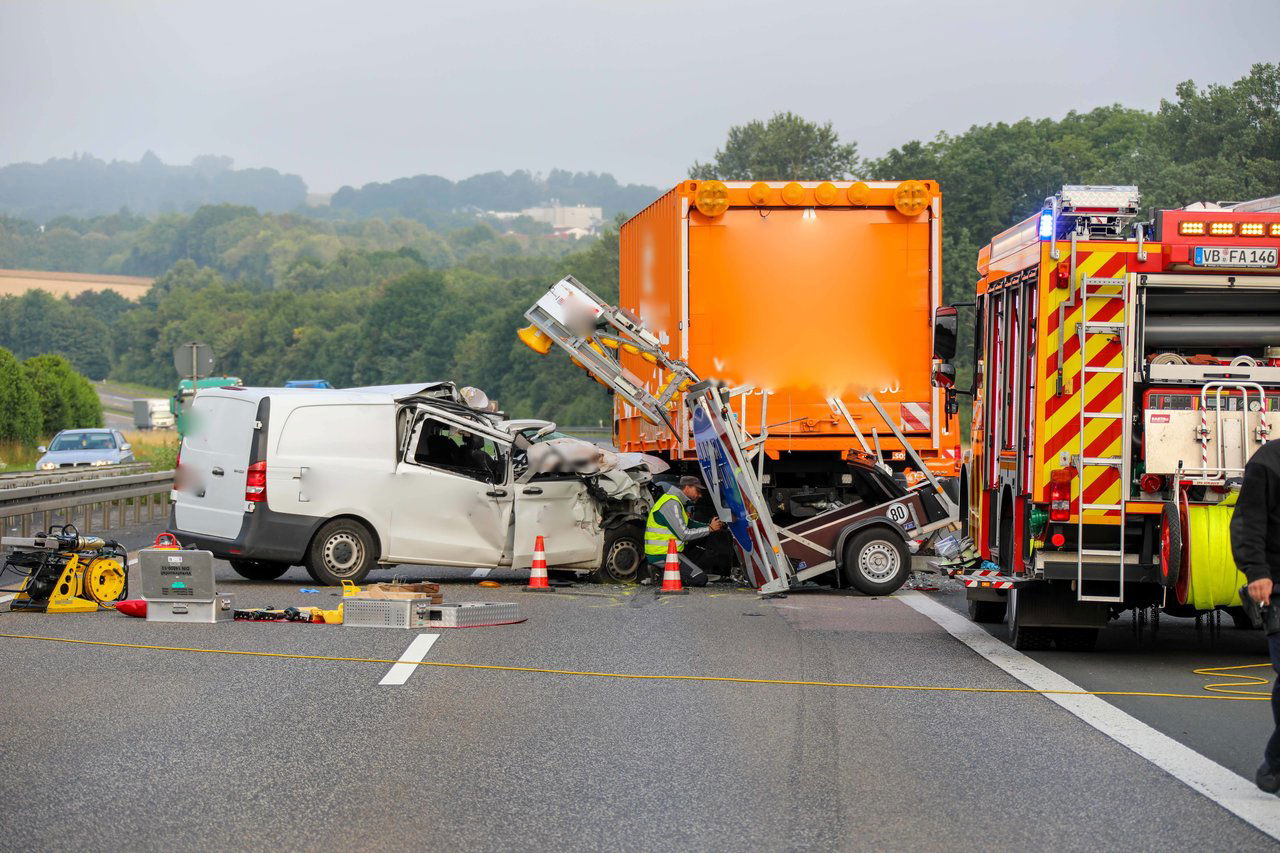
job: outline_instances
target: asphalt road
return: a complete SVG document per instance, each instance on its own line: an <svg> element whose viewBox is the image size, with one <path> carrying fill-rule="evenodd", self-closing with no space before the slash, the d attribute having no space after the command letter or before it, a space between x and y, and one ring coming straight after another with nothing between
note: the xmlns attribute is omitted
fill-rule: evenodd
<svg viewBox="0 0 1280 853"><path fill-rule="evenodd" d="M1042 696L621 678L468 668L419 667L402 686L379 685L390 664L210 654L0 638L7 687L0 695L3 753L4 849L175 849L249 847L381 849L440 846L462 849L705 848L964 849L1261 848L1274 841ZM446 580L446 600L517 600L527 621L518 625L439 632L427 661L606 673L704 675L799 681L1011 688L1022 686L899 600L808 591L769 601L724 586L663 599L648 588L577 587L541 595L521 592L516 574L493 573L505 586L480 590L464 571L405 569L394 573ZM0 614L0 632L162 646L396 660L417 631L283 624L178 625L150 623L107 612L82 615ZM1198 693L1203 683L1186 668L1218 660L1254 662L1254 649L1227 649L1229 631L1165 659L1120 628L1095 657L1036 655L1089 687L1114 680ZM1235 737L1261 740L1265 704L1134 698L1133 712L1196 733L1214 715ZM223 564L219 583L240 605L336 604L335 590L303 594L312 581L298 568L272 584L243 581ZM133 547L150 534L139 530L122 537Z"/></svg>

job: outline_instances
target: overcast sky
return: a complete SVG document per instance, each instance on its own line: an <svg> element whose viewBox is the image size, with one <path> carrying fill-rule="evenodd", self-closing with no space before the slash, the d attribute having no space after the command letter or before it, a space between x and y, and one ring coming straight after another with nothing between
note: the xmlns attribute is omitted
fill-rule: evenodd
<svg viewBox="0 0 1280 853"><path fill-rule="evenodd" d="M667 185L682 178L692 160L709 158L731 125L786 109L834 126L870 156L908 140L983 123L1062 114L1116 102L1154 110L1181 80L1227 83L1245 74L1254 61L1280 61L1279 0L1166 0L1162 2L900 2L719 0L362 2L256 0L252 2L0 2L0 164L88 152L106 159L136 159L149 148L169 163L185 163L201 153L230 154L239 166L266 166L301 174L313 192L427 172L456 179L483 171L558 168L612 172L620 181Z"/></svg>

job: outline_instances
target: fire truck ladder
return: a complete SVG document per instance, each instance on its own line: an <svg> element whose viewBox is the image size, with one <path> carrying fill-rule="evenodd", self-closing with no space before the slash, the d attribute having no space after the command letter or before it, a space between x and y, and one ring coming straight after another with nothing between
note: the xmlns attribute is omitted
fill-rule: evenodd
<svg viewBox="0 0 1280 853"><path fill-rule="evenodd" d="M1129 411L1128 351L1126 322L1129 316L1128 282L1122 279L1084 277L1080 284L1081 321L1076 325L1079 342L1080 371L1077 469L1079 488L1079 500L1077 518L1077 600L1083 602L1120 603L1124 600L1125 536L1126 517L1125 501L1128 479L1127 444L1128 430L1125 414ZM1122 378L1120 412L1090 409L1088 393L1091 378L1118 376ZM1114 547L1085 547L1085 515L1092 511L1118 515ZM1116 595L1085 594L1084 569L1086 562L1116 567ZM1085 485L1095 480L1093 474L1107 475L1113 470L1118 480L1117 503L1085 502ZM1119 445L1119 456L1086 456L1088 436L1095 436L1118 421L1121 426L1121 438L1112 444ZM1110 361L1111 366L1090 366L1089 355L1117 340L1122 348L1119 357ZM1108 321L1090 321L1104 304L1113 299L1122 300L1121 312Z"/></svg>

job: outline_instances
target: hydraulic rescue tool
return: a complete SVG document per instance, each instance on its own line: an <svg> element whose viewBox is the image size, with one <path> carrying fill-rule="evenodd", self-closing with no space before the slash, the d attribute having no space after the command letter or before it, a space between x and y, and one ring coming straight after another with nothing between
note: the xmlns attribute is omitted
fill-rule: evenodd
<svg viewBox="0 0 1280 853"><path fill-rule="evenodd" d="M555 345L648 422L668 428L680 444L693 447L717 514L729 530L746 579L762 594L777 594L809 579L834 571L839 582L877 596L899 589L911 571L910 552L944 531L958 531L957 507L875 397L868 393L861 398L874 409L926 480L910 490L892 474L881 453L874 453L855 417L844 415L861 447L847 449L848 479L854 498L844 501L831 500L789 524L776 523L761 490L763 452L768 433L767 394L760 395L762 433L751 437L744 429L746 402L752 387L726 388L716 382L702 379L683 361L670 357L654 334L634 314L606 303L569 275L552 286L525 315L531 325L518 333L521 340L542 355ZM636 356L659 369L659 382L656 390L621 364L620 353ZM835 411L849 412L839 397L828 400Z"/></svg>
<svg viewBox="0 0 1280 853"><path fill-rule="evenodd" d="M91 612L125 598L127 591L127 552L117 541L82 535L73 525L68 524L31 537L0 537L0 545L11 549L6 556L2 570L25 576L22 586L11 604L11 610L56 613Z"/></svg>

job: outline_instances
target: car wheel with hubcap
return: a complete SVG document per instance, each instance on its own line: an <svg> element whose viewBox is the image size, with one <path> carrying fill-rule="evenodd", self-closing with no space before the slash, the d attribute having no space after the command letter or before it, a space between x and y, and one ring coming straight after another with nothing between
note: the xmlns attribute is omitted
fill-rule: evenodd
<svg viewBox="0 0 1280 853"><path fill-rule="evenodd" d="M267 561L244 559L229 559L229 563L234 571L246 579L260 581L273 580L283 575L291 568L290 564Z"/></svg>
<svg viewBox="0 0 1280 853"><path fill-rule="evenodd" d="M845 547L845 558L842 570L847 584L867 595L888 595L902 586L910 572L910 554L901 536L884 527L878 526L855 533Z"/></svg>
<svg viewBox="0 0 1280 853"><path fill-rule="evenodd" d="M364 524L352 519L337 519L326 524L317 532L307 552L306 569L317 582L327 586L339 586L344 579L359 584L377 564L377 555L372 536Z"/></svg>
<svg viewBox="0 0 1280 853"><path fill-rule="evenodd" d="M593 580L599 583L633 584L639 581L641 568L645 559L643 551L643 529L635 525L625 524L609 530L605 536L601 567L593 574Z"/></svg>

